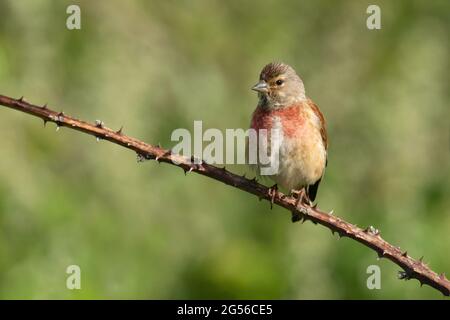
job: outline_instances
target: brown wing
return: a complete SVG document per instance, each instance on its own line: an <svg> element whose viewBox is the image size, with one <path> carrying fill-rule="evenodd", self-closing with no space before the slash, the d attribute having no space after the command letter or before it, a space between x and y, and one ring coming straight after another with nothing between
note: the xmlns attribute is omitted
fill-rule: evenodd
<svg viewBox="0 0 450 320"><path fill-rule="evenodd" d="M313 101L309 99L308 104L318 118L320 122L320 131L324 147L327 152L328 146L328 138L326 128L326 124L325 119L322 113L319 108ZM313 184L308 186L306 189L307 194L310 200L313 201L315 200L320 182L321 182L321 178ZM326 166L328 161L326 159Z"/></svg>
<svg viewBox="0 0 450 320"><path fill-rule="evenodd" d="M324 145L326 150L328 149L328 140L326 128L326 122L324 117L318 106L311 100L309 98L308 103L309 105L315 114L318 118L320 122L320 131L322 139Z"/></svg>

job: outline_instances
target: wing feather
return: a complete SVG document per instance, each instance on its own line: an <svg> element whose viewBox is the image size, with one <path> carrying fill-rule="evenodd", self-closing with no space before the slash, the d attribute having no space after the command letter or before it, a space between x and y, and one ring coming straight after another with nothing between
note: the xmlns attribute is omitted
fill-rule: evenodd
<svg viewBox="0 0 450 320"><path fill-rule="evenodd" d="M308 104L312 110L319 120L319 128L325 150L327 153L328 147L328 137L326 129L326 122L324 117L318 106L311 100L309 98L308 103ZM315 200L320 183L323 176L322 174L322 177L313 184L308 186L306 189L307 194L310 200L313 201ZM328 157L327 157L325 166L327 166L328 161Z"/></svg>

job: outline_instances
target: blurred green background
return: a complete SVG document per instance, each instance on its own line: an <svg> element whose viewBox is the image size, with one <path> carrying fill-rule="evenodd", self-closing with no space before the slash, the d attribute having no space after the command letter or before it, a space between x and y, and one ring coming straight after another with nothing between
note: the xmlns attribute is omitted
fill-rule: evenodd
<svg viewBox="0 0 450 320"><path fill-rule="evenodd" d="M85 120L101 119L112 129L124 125L124 133L164 147L173 147L169 134L176 128L192 129L194 120L202 120L204 128L247 128L257 100L250 88L256 81L261 67L273 60L290 63L304 80L307 94L320 106L328 121L330 143L328 168L317 197L320 207L361 226L374 225L384 238L418 258L423 255L434 271L450 273L450 214L449 1L122 1L10 1L0 0L0 94L25 98L34 104L44 104ZM57 132L51 123L44 129L40 120L0 106L0 298L71 298L75 299L106 298L249 298L320 299L442 298L440 293L428 287L420 288L416 280L407 282L396 279L399 268L356 242L332 236L328 229L310 223L291 225L289 212L277 207L271 211L267 202L196 174L185 176L179 168L153 162L137 164L133 152L63 128ZM82 30L69 31L66 27L66 7L71 4L81 5ZM381 6L382 29L372 31L365 28L369 3ZM73 264L81 266L81 290L66 289L66 267ZM374 264L381 267L381 290L366 289L367 267ZM239 174L249 170L237 165L231 169Z"/></svg>

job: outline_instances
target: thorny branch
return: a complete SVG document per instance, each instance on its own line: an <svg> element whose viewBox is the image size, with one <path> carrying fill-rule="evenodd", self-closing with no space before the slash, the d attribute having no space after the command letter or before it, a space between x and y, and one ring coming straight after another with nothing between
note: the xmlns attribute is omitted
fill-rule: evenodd
<svg viewBox="0 0 450 320"><path fill-rule="evenodd" d="M115 131L104 126L103 122L97 121L93 124L70 117L61 112L57 112L50 109L45 105L41 107L28 103L22 98L16 99L0 95L0 105L33 115L42 119L46 122L54 122L58 127L65 127L86 133L100 139L106 140L134 151L141 157L171 164L180 167L186 172L194 172L214 179L257 196L261 199L272 200L272 193L268 188L258 183L255 179L251 180L228 171L206 163L195 164L192 160L180 155L173 154L168 150L145 143L137 139L124 135L121 129ZM399 279L417 279L421 285L426 284L438 290L446 296L450 296L450 282L443 273L439 275L430 269L421 259L415 260L404 251L381 238L379 231L372 227L362 229L331 214L297 203L295 198L276 192L274 203L300 215L303 222L308 220L326 227L341 237L348 237L376 251L379 257L389 259L403 269L399 274Z"/></svg>

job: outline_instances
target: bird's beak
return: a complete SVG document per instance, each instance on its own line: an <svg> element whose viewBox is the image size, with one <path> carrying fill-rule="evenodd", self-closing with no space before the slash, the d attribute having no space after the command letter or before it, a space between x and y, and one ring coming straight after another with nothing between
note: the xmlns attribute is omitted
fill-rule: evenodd
<svg viewBox="0 0 450 320"><path fill-rule="evenodd" d="M251 89L258 92L265 93L263 92L268 92L268 87L267 83L263 80L262 80L259 82L254 86Z"/></svg>

